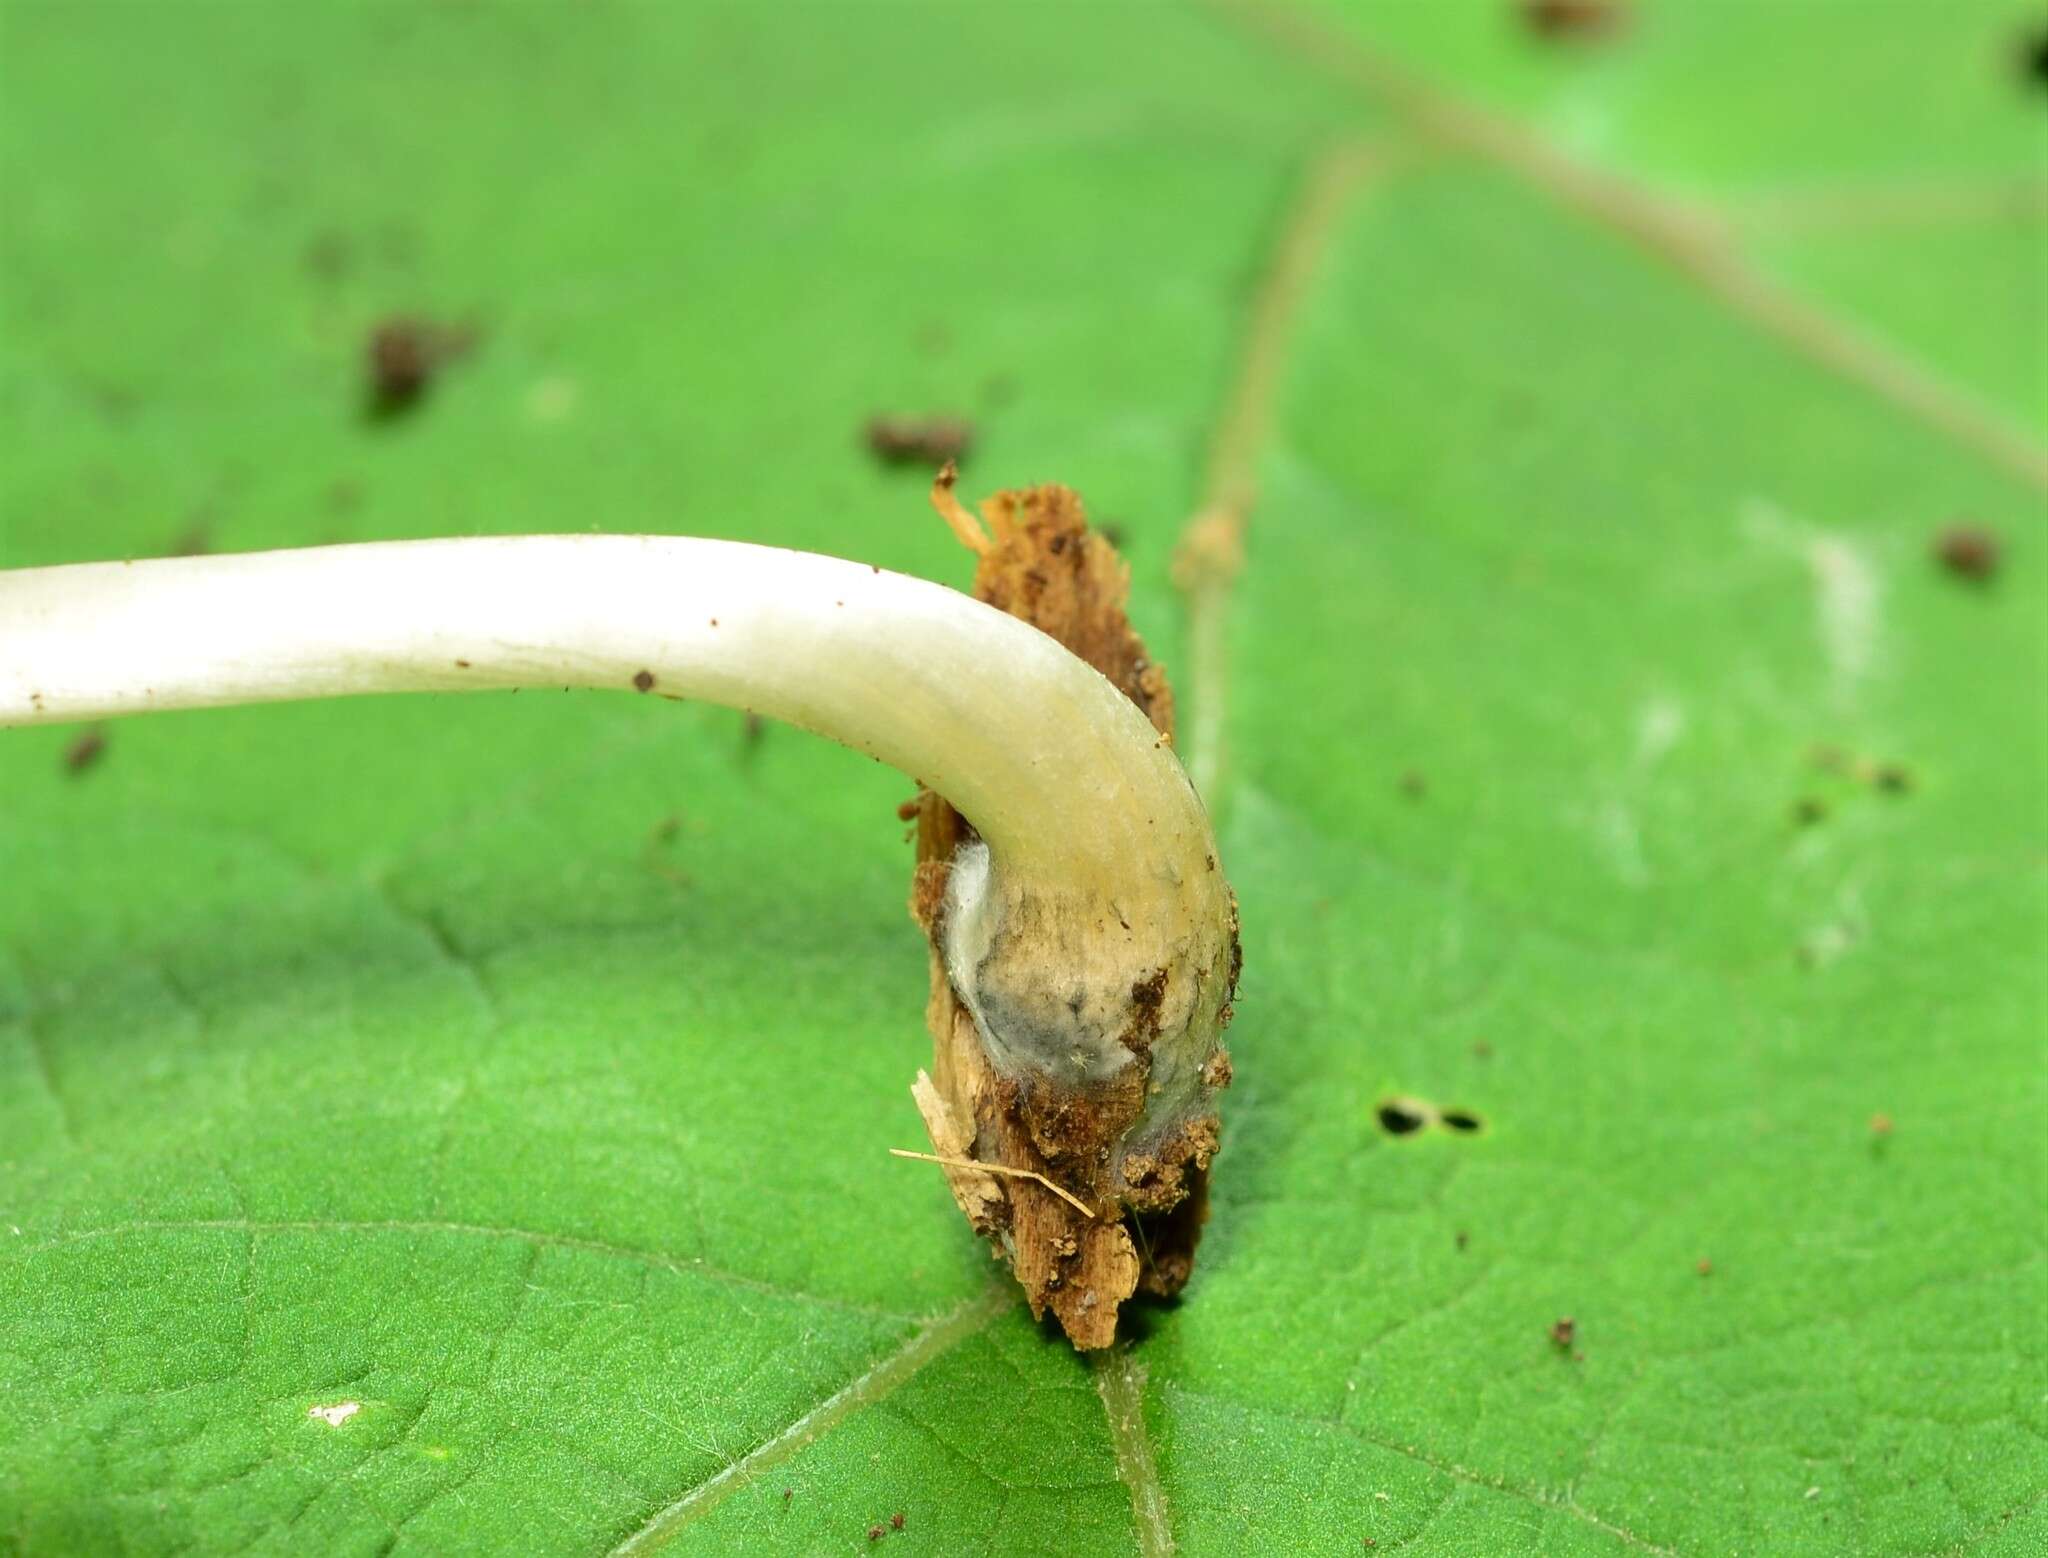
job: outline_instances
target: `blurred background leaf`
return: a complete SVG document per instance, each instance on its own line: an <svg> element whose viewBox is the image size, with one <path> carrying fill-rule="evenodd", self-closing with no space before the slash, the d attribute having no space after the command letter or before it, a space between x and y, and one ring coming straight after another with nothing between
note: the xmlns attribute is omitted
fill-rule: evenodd
<svg viewBox="0 0 2048 1558"><path fill-rule="evenodd" d="M1211 1234L1184 1302L1135 1315L1131 1348L1091 1367L1007 1300L933 1173L882 1155L921 1136L905 1086L926 1049L895 774L722 710L554 692L221 711L0 739L0 1536L17 1551L603 1552L630 1540L729 1551L1139 1551L2036 1551L2046 1542L2045 735L2043 16L2025 4L1419 4L1188 6L10 3L0 13L0 564L453 533L662 529L817 548L958 582L965 562L923 506L924 470L877 466L860 430L878 412L971 417L971 490L1056 478L1078 487L1134 560L1134 616L1170 665L1189 642L1168 564L1248 346L1252 300L1328 147L1366 158L1300 307L1220 665L1182 690L1223 722L1222 839L1244 909L1248 966ZM365 342L397 316L473 335L412 405L368 414ZM1959 522L2005 538L1993 578L1960 577L1929 550ZM1468 1112L1480 1129L1387 1130L1388 1101Z"/></svg>

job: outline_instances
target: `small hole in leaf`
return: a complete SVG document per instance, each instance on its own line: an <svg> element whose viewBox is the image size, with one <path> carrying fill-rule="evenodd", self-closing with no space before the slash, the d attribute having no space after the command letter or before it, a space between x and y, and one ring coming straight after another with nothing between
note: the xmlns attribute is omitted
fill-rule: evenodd
<svg viewBox="0 0 2048 1558"><path fill-rule="evenodd" d="M1428 1122L1428 1115L1410 1100L1393 1099L1384 1102L1378 1107L1377 1118L1381 1128L1389 1134L1399 1136L1411 1134L1423 1128Z"/></svg>
<svg viewBox="0 0 2048 1558"><path fill-rule="evenodd" d="M1467 1111L1459 1110L1445 1110L1440 1116L1442 1124L1448 1128L1458 1132L1471 1133L1481 1130L1483 1122L1475 1115Z"/></svg>

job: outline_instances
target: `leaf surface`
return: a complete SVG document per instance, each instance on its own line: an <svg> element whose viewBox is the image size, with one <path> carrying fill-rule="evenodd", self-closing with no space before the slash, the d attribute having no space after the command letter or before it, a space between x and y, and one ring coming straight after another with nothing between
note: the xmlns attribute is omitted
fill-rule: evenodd
<svg viewBox="0 0 2048 1558"><path fill-rule="evenodd" d="M1137 622L1171 666L1197 641L1168 569L1300 191L1332 144L1371 153L1298 302L1220 664L1179 684L1223 719L1217 812L1248 954L1213 1220L1185 1300L1135 1315L1131 1348L1091 1367L1009 1300L932 1170L884 1156L923 1137L906 1085L927 1049L896 774L729 711L593 693L373 699L134 720L74 772L68 730L7 731L0 758L0 1546L38 1552L862 1551L957 1553L1621 1551L2026 1552L2046 1541L2047 560L2038 461L2048 403L2041 86L2014 63L2022 6L1656 6L1602 41L1534 40L1506 7L316 6L15 4L4 14L0 565L468 532L653 529L812 547L957 582L968 572L909 472L876 469L858 438L875 411L957 411L979 422L969 489L1065 480L1126 538ZM476 323L480 342L403 417L362 415L362 342L394 312ZM1961 516L2003 532L2006 561L1981 589L1930 562L1932 537ZM1814 345L1834 326L1875 344L1961 423ZM1679 204L1710 219L1711 248L1673 257L1628 224ZM1480 1129L1383 1130L1390 1098L1471 1113ZM1748 309L1730 276L1794 304Z"/></svg>

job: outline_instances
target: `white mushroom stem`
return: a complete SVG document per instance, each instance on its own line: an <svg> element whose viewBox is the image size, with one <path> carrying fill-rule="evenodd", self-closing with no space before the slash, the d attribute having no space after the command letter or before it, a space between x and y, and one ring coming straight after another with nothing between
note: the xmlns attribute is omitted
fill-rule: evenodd
<svg viewBox="0 0 2048 1558"><path fill-rule="evenodd" d="M73 721L154 711L353 694L552 686L613 689L703 699L774 716L878 757L945 796L988 842L988 870L954 909L975 940L946 958L976 1019L1005 1025L987 1036L998 1061L1081 1080L1129 1063L1114 1036L1131 980L1196 961L1185 984L1196 1007L1221 1005L1215 970L1229 911L1207 818L1178 761L1140 712L1101 675L1040 631L950 588L825 556L730 542L651 536L566 535L401 542L0 572L0 726ZM985 971L1014 963L1000 949L1021 936L1052 960L1034 973L1017 968L976 994ZM1177 1113L1193 1083L1168 1088L1155 1061L1152 1083L1163 1113ZM1174 1079L1200 1064L1214 1033L1168 1068ZM1039 1008L1056 995L1076 1018L1047 1027Z"/></svg>

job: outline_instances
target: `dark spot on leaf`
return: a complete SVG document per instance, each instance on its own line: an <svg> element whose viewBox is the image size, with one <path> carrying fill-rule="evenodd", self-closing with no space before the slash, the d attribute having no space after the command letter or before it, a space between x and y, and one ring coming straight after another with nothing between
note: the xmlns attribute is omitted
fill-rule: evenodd
<svg viewBox="0 0 2048 1558"><path fill-rule="evenodd" d="M1870 1118L1869 1129L1873 1136L1881 1138L1890 1136L1894 1128L1893 1118L1886 1112L1877 1112Z"/></svg>
<svg viewBox="0 0 2048 1558"><path fill-rule="evenodd" d="M632 680L633 688L642 693L647 693L655 686L656 678L651 671L644 669L637 671Z"/></svg>
<svg viewBox="0 0 2048 1558"><path fill-rule="evenodd" d="M900 1531L905 1527L905 1515L901 1511L891 1515L890 1524L892 1529Z"/></svg>
<svg viewBox="0 0 2048 1558"><path fill-rule="evenodd" d="M1808 796L1799 798L1792 810L1793 821L1801 826L1811 826L1817 824L1826 818L1828 810L1825 801L1818 797Z"/></svg>
<svg viewBox="0 0 2048 1558"><path fill-rule="evenodd" d="M1913 787L1912 771L1904 764L1892 762L1878 764L1872 775L1872 781L1879 790L1893 794L1908 793Z"/></svg>
<svg viewBox="0 0 2048 1558"><path fill-rule="evenodd" d="M1465 1110L1445 1110L1439 1117L1443 1125L1452 1130L1465 1133L1477 1132L1483 1128L1483 1122L1475 1115Z"/></svg>
<svg viewBox="0 0 2048 1558"><path fill-rule="evenodd" d="M1403 772L1399 780L1399 786L1403 794L1414 801L1425 797L1427 790L1427 778L1420 771L1412 769Z"/></svg>
<svg viewBox="0 0 2048 1558"><path fill-rule="evenodd" d="M867 422L864 435L867 448L881 463L896 466L912 464L938 466L963 459L971 446L976 432L973 423L955 416L907 416L877 415Z"/></svg>
<svg viewBox="0 0 2048 1558"><path fill-rule="evenodd" d="M1558 1318L1550 1327L1548 1333L1550 1339L1561 1351L1570 1349L1576 1337L1576 1322L1571 1316Z"/></svg>
<svg viewBox="0 0 2048 1558"><path fill-rule="evenodd" d="M2037 86L2048 87L2048 27L2043 27L2022 38L2018 51L2022 70L2031 83Z"/></svg>
<svg viewBox="0 0 2048 1558"><path fill-rule="evenodd" d="M85 729L67 745L63 755L63 764L67 773L74 776L80 775L95 765L103 756L108 740L104 726L94 725Z"/></svg>
<svg viewBox="0 0 2048 1558"><path fill-rule="evenodd" d="M1994 532L1980 525L1960 523L1944 529L1936 538L1933 549L1936 560L1952 574L1976 583L1988 582L1995 574L2002 560L2003 546L2000 537Z"/></svg>
<svg viewBox="0 0 2048 1558"><path fill-rule="evenodd" d="M1456 1231L1454 1235L1455 1248L1462 1253L1468 1248L1470 1239L1469 1232L1461 1229Z"/></svg>
<svg viewBox="0 0 2048 1558"><path fill-rule="evenodd" d="M1380 1127L1389 1134L1399 1136L1411 1134L1421 1130L1428 1122L1428 1115L1406 1100L1389 1100L1379 1105L1376 1113Z"/></svg>
<svg viewBox="0 0 2048 1558"><path fill-rule="evenodd" d="M431 328L416 320L395 317L373 327L366 349L369 394L368 413L372 418L389 419L417 406L430 384L437 365L431 342Z"/></svg>
<svg viewBox="0 0 2048 1558"><path fill-rule="evenodd" d="M782 1498L785 1503L789 1502L793 1495L793 1488L786 1487L782 1492Z"/></svg>
<svg viewBox="0 0 2048 1558"><path fill-rule="evenodd" d="M1629 20L1629 0L1521 0L1519 7L1523 22L1530 31L1543 38L1578 41L1597 38L1617 29Z"/></svg>
<svg viewBox="0 0 2048 1558"><path fill-rule="evenodd" d="M1696 1263L1696 1270L1699 1276L1704 1277L1711 1275L1713 1268L1712 1260L1703 1257Z"/></svg>
<svg viewBox="0 0 2048 1558"><path fill-rule="evenodd" d="M867 1536L870 1543L876 1543L880 1541L884 1533L882 1525L874 1525L869 1528Z"/></svg>
<svg viewBox="0 0 2048 1558"><path fill-rule="evenodd" d="M197 517L172 539L166 554L173 557L184 557L205 555L212 550L211 527L209 521L203 516Z"/></svg>

